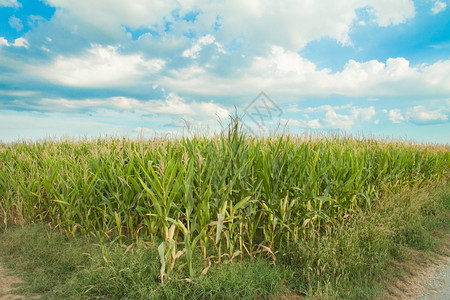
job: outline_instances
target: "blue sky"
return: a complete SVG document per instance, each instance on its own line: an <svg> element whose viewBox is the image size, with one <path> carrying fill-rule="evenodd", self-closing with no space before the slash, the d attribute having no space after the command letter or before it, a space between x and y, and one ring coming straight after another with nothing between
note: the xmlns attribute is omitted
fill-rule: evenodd
<svg viewBox="0 0 450 300"><path fill-rule="evenodd" d="M244 118L245 124L254 131L272 130L279 124L288 126L291 133L340 131L357 136L389 137L428 143L450 143L450 4L448 0L364 0L278 1L256 0L241 1L101 0L0 0L0 140L7 142L28 139L117 135L134 137L141 134L148 136L183 133L186 122L201 130L220 130L218 118L223 120L237 108L240 113L248 112ZM262 91L271 99L253 101Z"/></svg>

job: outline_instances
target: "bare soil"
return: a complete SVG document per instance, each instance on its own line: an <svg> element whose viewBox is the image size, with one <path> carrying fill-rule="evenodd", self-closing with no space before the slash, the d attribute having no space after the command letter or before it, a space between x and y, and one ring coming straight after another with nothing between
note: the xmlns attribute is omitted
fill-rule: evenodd
<svg viewBox="0 0 450 300"><path fill-rule="evenodd" d="M19 278L15 276L11 275L11 273L0 264L0 300L24 299L25 299L25 296L18 295L13 293L17 288L19 286L25 282Z"/></svg>
<svg viewBox="0 0 450 300"><path fill-rule="evenodd" d="M450 299L450 257L447 257L446 264L438 266L431 276L431 280L429 280L425 286L425 290L423 291L418 299L423 300L432 300L430 299L439 300L446 300Z"/></svg>

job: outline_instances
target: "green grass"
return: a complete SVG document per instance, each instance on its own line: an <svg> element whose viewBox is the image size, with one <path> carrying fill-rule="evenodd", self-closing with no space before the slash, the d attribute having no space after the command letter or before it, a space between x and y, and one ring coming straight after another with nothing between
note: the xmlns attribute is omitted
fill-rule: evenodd
<svg viewBox="0 0 450 300"><path fill-rule="evenodd" d="M39 294L51 299L80 299L84 298L121 299L202 299L206 297L212 299L244 299L265 298L288 290L283 284L284 272L282 268L270 265L265 259L259 258L252 262L247 259L242 262L234 262L230 264L212 265L207 274L192 282L184 281L190 274L181 268L176 268L171 280L161 284L160 277L160 261L155 245L136 245L128 251L116 243L100 245L81 237L76 240L68 238L40 223L21 227L13 227L0 236L0 245L2 249L0 257L6 265L14 269L18 275L26 279L28 283L17 292L28 294ZM200 256L196 260L199 273L203 268Z"/></svg>
<svg viewBox="0 0 450 300"><path fill-rule="evenodd" d="M49 299L208 299L275 299L288 295L304 295L308 299L368 299L381 297L398 270L391 266L394 261L408 261L412 254L410 249L417 249L425 253L442 251L444 245L439 237L450 232L450 184L441 183L436 189L430 186L419 189L406 189L399 193L387 194L370 210L349 216L347 220L333 225L281 250L276 255L276 266L271 265L273 257L261 252L252 262L248 256L241 261L237 258L231 263L212 264L207 274L194 279L194 283L179 281L189 277L189 270L184 266L188 261L182 256L172 272L171 279L160 283L160 259L156 243L147 245L142 243L127 250L116 243L95 244L99 240L82 237L71 238L40 223L23 227L13 226L0 235L1 258L29 283L22 288L22 292L40 294ZM194 255L194 272L199 273L204 269L201 253Z"/></svg>

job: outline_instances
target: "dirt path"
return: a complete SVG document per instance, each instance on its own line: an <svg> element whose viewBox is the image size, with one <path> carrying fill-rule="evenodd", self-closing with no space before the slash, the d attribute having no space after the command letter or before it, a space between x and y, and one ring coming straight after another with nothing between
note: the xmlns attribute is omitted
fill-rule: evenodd
<svg viewBox="0 0 450 300"><path fill-rule="evenodd" d="M24 283L24 281L10 274L11 273L7 270L0 264L0 300L24 299L26 297L18 295L12 293L17 287L19 285L23 283Z"/></svg>
<svg viewBox="0 0 450 300"><path fill-rule="evenodd" d="M450 299L450 257L447 257L446 261L435 269L427 284L425 285L425 289L417 299L424 300L446 300Z"/></svg>

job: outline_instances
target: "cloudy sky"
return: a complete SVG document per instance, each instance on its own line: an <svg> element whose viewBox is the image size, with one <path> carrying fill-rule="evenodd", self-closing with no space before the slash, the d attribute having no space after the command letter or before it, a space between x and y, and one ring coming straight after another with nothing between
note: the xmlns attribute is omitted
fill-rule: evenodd
<svg viewBox="0 0 450 300"><path fill-rule="evenodd" d="M287 125L292 134L306 131L339 131L358 136L392 137L430 143L450 143L450 0L287 0L283 1L263 0L198 0L175 1L169 0L0 0L0 140L6 142L27 139L113 135L139 136L182 132L186 123L203 130L220 128L218 118L224 119L237 108L249 129L269 130L278 124Z"/></svg>

